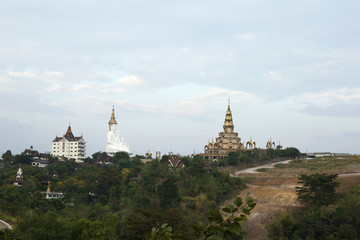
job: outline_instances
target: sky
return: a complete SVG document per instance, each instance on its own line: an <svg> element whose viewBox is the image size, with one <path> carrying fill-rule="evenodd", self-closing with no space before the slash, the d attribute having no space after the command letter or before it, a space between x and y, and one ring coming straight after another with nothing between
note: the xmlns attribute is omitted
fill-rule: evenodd
<svg viewBox="0 0 360 240"><path fill-rule="evenodd" d="M70 122L75 137L82 134L87 144L86 155L105 150L108 125L113 104L118 127L134 155L159 150L164 154L171 152L186 155L204 152L204 146L222 130L229 97L235 129L245 144L251 138L263 149L270 138L285 147L296 147L302 152L330 151L355 154L360 152L360 1L306 0L283 1L277 0L185 0L179 1L113 0L96 1L72 0L53 1L43 0L2 0L0 4L0 154L10 149L15 155L32 146L40 152L49 152L53 138L64 135Z"/></svg>

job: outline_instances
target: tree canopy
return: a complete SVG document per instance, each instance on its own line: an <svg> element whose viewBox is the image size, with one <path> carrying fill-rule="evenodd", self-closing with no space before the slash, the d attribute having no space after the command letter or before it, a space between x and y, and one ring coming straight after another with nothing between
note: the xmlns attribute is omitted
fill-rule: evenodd
<svg viewBox="0 0 360 240"><path fill-rule="evenodd" d="M296 193L297 191L299 201L308 204L313 204L318 206L332 204L335 200L335 193L336 187L340 184L334 180L339 176L337 174L331 175L316 173L317 174L308 175L302 174L298 179L300 180L297 182L304 185L301 187L296 187Z"/></svg>

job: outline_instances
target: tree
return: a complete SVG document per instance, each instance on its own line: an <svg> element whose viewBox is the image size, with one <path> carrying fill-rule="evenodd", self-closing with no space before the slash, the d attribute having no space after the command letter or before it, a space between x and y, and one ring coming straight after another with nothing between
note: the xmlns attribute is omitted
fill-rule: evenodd
<svg viewBox="0 0 360 240"><path fill-rule="evenodd" d="M232 239L237 236L237 239L242 239L246 233L242 229L240 223L247 221L247 215L249 215L251 210L256 206L256 203L254 202L252 197L246 197L246 206L242 206L244 201L239 197L232 201L234 205L230 204L221 210L228 215L225 219L218 209L212 209L209 211L208 224L200 223L194 227L195 231L199 234L199 239Z"/></svg>
<svg viewBox="0 0 360 240"><path fill-rule="evenodd" d="M329 205L335 201L335 195L336 197L335 189L340 184L334 180L338 176L337 174L331 175L323 174L315 173L317 174L307 175L303 174L298 178L300 183L304 185L301 187L296 187L296 191L298 196L299 201L308 204L313 204L317 206L325 205Z"/></svg>
<svg viewBox="0 0 360 240"><path fill-rule="evenodd" d="M251 210L255 207L256 204L250 196L246 200L246 207L243 203L242 199L238 196L233 202L234 205L230 204L223 208L222 209L223 214L228 215L224 218L218 209L209 209L208 223L207 224L200 222L193 227L199 240L214 239L212 240L229 239L243 239L245 233L242 229L240 223L247 221L247 215L249 215ZM153 228L151 235L147 240L170 240L181 239L182 234L176 233L178 232L173 233L173 228L166 223L157 228Z"/></svg>
<svg viewBox="0 0 360 240"><path fill-rule="evenodd" d="M180 197L178 192L178 188L175 183L175 182L172 178L168 178L170 179L165 180L159 188L160 206L162 208L167 208L173 204L178 204L180 201Z"/></svg>
<svg viewBox="0 0 360 240"><path fill-rule="evenodd" d="M300 151L296 148L292 147L288 147L290 148L285 148L287 149L283 150L282 151L281 157L286 157L295 158L300 156Z"/></svg>
<svg viewBox="0 0 360 240"><path fill-rule="evenodd" d="M294 220L292 216L288 213L281 213L280 216L280 221L270 224L266 225L267 235L268 233L268 238L272 240L282 239L290 237L293 232L294 226Z"/></svg>
<svg viewBox="0 0 360 240"><path fill-rule="evenodd" d="M239 160L240 155L239 152L229 152L228 155L228 161L229 165L237 165Z"/></svg>
<svg viewBox="0 0 360 240"><path fill-rule="evenodd" d="M23 153L20 154L15 156L14 161L15 164L24 164L29 165L31 164L31 160L32 156L28 155L26 155Z"/></svg>
<svg viewBox="0 0 360 240"><path fill-rule="evenodd" d="M92 154L92 158L93 160L97 160L97 158L103 154L101 153L103 152L100 151L96 152Z"/></svg>
<svg viewBox="0 0 360 240"><path fill-rule="evenodd" d="M1 158L5 161L4 162L8 163L12 161L14 157L12 154L11 150L8 150L4 153L3 153Z"/></svg>
<svg viewBox="0 0 360 240"><path fill-rule="evenodd" d="M129 153L125 152L126 151L122 151L120 152L116 152L113 158L115 160L127 159L126 160L130 159L130 157Z"/></svg>

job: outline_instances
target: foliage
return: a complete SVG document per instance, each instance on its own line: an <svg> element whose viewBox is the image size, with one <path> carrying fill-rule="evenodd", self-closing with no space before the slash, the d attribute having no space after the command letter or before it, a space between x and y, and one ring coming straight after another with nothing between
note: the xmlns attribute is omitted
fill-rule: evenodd
<svg viewBox="0 0 360 240"><path fill-rule="evenodd" d="M303 210L292 216L286 213L280 215L280 219L277 221L266 226L269 239L350 239L359 239L360 235L360 222L359 218L360 214L360 184L344 194L340 194L334 204L318 206L304 208Z"/></svg>
<svg viewBox="0 0 360 240"><path fill-rule="evenodd" d="M228 161L229 165L237 165L239 160L240 155L239 152L229 152L228 155Z"/></svg>
<svg viewBox="0 0 360 240"><path fill-rule="evenodd" d="M246 206L242 206L244 201L239 197L232 201L234 202L221 209L224 214L228 215L224 218L219 209L209 209L208 223L207 224L200 222L193 227L196 233L196 238L199 239L234 239L234 237L238 237L235 239L243 239L245 233L242 229L240 223L247 221L247 215L249 215L251 210L255 207L256 204L250 196L246 200ZM182 239L182 234L177 232L173 233L173 228L166 223L157 228L153 228L150 236L147 240L154 240L156 239L163 240Z"/></svg>
<svg viewBox="0 0 360 240"><path fill-rule="evenodd" d="M159 221L168 223L174 233L171 238L177 237L176 233L182 233L181 239L194 239L195 233L192 227L200 221L205 222L208 208L217 208L220 203L229 198L234 196L244 185L240 179L230 177L228 172L203 166L211 166L206 160L198 158L180 157L186 163L186 167L181 171L171 171L168 166L155 159L148 163L144 164L140 161L141 156L130 157L126 154L120 153L114 156L113 164L103 165L96 164L90 160L80 165L70 160L61 161L53 159L46 168L39 168L28 165L21 155L11 156L14 163L16 158L23 162L24 181L22 186L18 187L13 185L19 164L9 164L1 169L0 180L0 213L9 218L14 225L13 233L19 239L65 239L143 239L151 234L152 229ZM45 200L45 193L50 179L51 190L64 193L64 197L60 199ZM168 228L159 228L166 232ZM101 153L94 153L94 158Z"/></svg>
<svg viewBox="0 0 360 240"><path fill-rule="evenodd" d="M297 191L299 201L308 204L313 204L319 206L324 205L328 205L334 202L336 194L335 193L335 189L340 184L334 180L338 176L337 174L333 175L322 174L316 173L317 174L308 175L302 174L299 178L299 183L304 185L301 187L296 187L296 193Z"/></svg>
<svg viewBox="0 0 360 240"><path fill-rule="evenodd" d="M234 205L230 204L223 208L221 210L229 215L224 219L224 218L218 209L213 209L209 210L208 225L200 222L194 228L198 235L199 239L231 239L235 236L239 236L241 239L244 235L244 232L241 227L240 223L247 221L247 215L249 215L251 210L255 207L256 204L251 197L246 198L246 202L247 206L242 206L243 203L241 198L237 197L233 202Z"/></svg>
<svg viewBox="0 0 360 240"><path fill-rule="evenodd" d="M2 154L1 158L5 161L10 161L13 157L11 150L7 150L6 152Z"/></svg>
<svg viewBox="0 0 360 240"><path fill-rule="evenodd" d="M164 224L163 224L157 228L152 228L152 231L150 237L146 238L148 240L170 240L181 239L181 234L175 234L171 231L173 231L172 227L166 223Z"/></svg>
<svg viewBox="0 0 360 240"><path fill-rule="evenodd" d="M274 240L282 239L285 237L289 236L292 232L294 228L294 220L292 216L290 214L286 213L282 213L278 222L274 222L266 225L267 234L269 239Z"/></svg>
<svg viewBox="0 0 360 240"><path fill-rule="evenodd" d="M175 206L180 202L180 197L178 193L178 188L176 185L174 180L172 179L166 179L159 188L160 206L162 208L166 208L172 205Z"/></svg>

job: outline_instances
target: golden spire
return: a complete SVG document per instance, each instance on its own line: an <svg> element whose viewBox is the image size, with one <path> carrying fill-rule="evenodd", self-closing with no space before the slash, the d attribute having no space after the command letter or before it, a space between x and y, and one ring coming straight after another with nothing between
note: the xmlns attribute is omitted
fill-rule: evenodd
<svg viewBox="0 0 360 240"><path fill-rule="evenodd" d="M47 193L50 193L51 192L50 187L50 181L49 179L48 184Z"/></svg>
<svg viewBox="0 0 360 240"><path fill-rule="evenodd" d="M114 109L114 105L113 105L111 118L109 122L108 121L109 126L109 130L111 130L111 126L114 125L118 124L117 123L115 119Z"/></svg>
<svg viewBox="0 0 360 240"><path fill-rule="evenodd" d="M223 127L225 132L232 132L234 128L234 127L232 119L232 115L230 107L230 97L228 100L228 106L225 118L224 126Z"/></svg>

